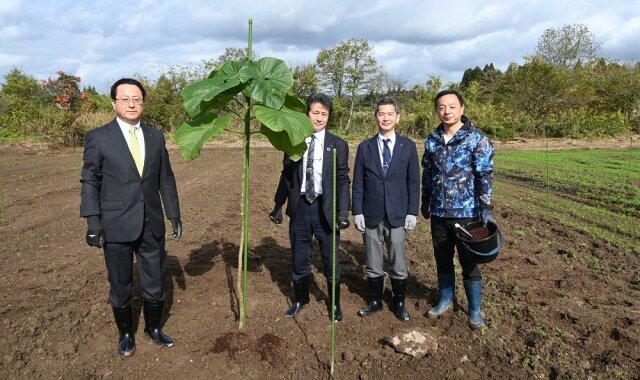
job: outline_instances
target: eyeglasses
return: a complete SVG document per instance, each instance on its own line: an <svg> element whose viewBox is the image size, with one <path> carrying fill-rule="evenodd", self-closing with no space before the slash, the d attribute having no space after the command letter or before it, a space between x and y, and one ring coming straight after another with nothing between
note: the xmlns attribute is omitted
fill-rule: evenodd
<svg viewBox="0 0 640 380"><path fill-rule="evenodd" d="M120 104L123 105L127 105L131 102L133 102L134 105L141 105L144 101L144 99L135 97L133 98L118 98L114 99Z"/></svg>

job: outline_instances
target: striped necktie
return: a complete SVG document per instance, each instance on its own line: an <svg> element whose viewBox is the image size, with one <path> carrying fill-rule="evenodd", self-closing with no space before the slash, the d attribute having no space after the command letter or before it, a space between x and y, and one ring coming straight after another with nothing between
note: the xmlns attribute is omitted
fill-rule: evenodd
<svg viewBox="0 0 640 380"><path fill-rule="evenodd" d="M307 153L307 161L305 175L306 175L305 184L305 196L308 202L310 203L314 201L316 197L314 179L314 172L313 168L314 160L315 140L315 136L312 135L311 138Z"/></svg>

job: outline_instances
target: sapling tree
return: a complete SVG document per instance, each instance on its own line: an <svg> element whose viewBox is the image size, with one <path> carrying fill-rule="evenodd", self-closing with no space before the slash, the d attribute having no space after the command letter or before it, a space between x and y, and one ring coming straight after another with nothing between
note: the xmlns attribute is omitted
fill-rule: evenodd
<svg viewBox="0 0 640 380"><path fill-rule="evenodd" d="M292 160L297 161L302 157L306 149L305 138L313 134L313 127L305 113L307 105L292 92L294 81L292 73L282 60L270 57L261 58L255 62L252 58L252 20L249 21L247 58L238 60L225 60L207 78L186 86L182 92L183 101L186 111L192 120L183 124L177 131L175 137L183 157L188 160L198 157L205 142L214 137L227 128L235 117L243 126L243 162L241 242L238 257L238 286L240 318L238 327L242 328L246 322L247 288L247 265L248 249L250 141L252 135L258 133L265 135L273 146L278 150L286 153Z"/></svg>

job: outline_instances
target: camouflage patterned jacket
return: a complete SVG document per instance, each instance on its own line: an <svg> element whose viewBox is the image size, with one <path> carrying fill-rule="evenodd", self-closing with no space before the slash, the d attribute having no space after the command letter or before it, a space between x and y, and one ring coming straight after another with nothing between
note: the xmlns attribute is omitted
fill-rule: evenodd
<svg viewBox="0 0 640 380"><path fill-rule="evenodd" d="M441 125L425 139L425 150L422 161L423 170L422 181L422 199L423 209L428 204L430 215L447 218L471 218L478 217L482 208L491 208L493 161L494 149L488 137L481 132L463 114L462 119L463 125L446 145L444 141L443 126Z"/></svg>

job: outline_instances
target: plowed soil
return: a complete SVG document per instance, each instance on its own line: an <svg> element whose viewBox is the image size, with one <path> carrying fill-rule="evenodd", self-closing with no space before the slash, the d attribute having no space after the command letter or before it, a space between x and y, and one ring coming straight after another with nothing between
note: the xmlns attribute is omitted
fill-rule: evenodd
<svg viewBox="0 0 640 380"><path fill-rule="evenodd" d="M81 149L56 150L19 144L0 148L0 379L330 379L330 325L325 304L327 291L319 257L316 253L310 304L293 320L282 315L291 302L291 262L286 219L282 225L274 225L268 220L282 156L270 147L257 146L252 149L251 178L250 251L248 282L247 326L238 329L237 260L240 233L241 150L237 144L212 144L193 162L183 162L174 146L169 148L178 184L185 232L182 240L167 239L168 269L166 281L168 296L163 330L177 341L173 348L160 348L144 337L139 288L134 299L137 350L129 359L116 354L117 331L107 299L108 285L102 251L85 245L85 222L79 216ZM569 229L532 218L524 212L501 203L497 192L495 218L507 241L497 260L482 267L484 281L483 312L488 329L472 331L467 324L467 303L458 274L456 308L435 321L423 316L437 301L437 284L428 222L419 216L418 228L408 234L407 253L409 274L407 304L412 320L400 323L389 310L390 283L385 293L385 310L365 319L356 314L369 300L365 274L362 236L352 226L343 233L339 254L343 272L342 305L344 320L336 325L334 379L616 379L640 379L640 273L637 257ZM437 338L438 349L419 359L398 352L388 345L386 338L406 328L422 328Z"/></svg>

